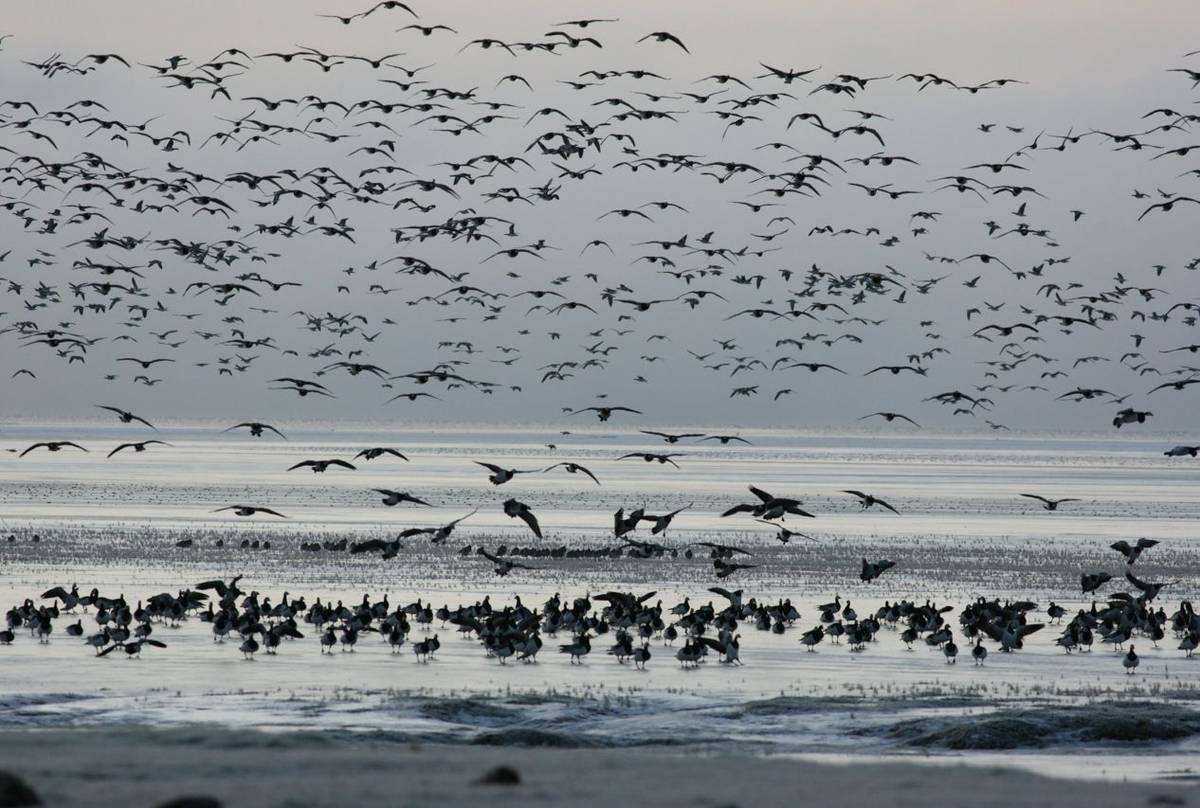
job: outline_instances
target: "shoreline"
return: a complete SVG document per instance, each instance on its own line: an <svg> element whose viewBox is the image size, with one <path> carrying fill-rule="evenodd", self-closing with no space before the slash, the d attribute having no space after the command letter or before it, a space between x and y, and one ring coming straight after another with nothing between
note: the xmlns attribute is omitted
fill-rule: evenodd
<svg viewBox="0 0 1200 808"><path fill-rule="evenodd" d="M182 796L210 796L229 806L300 806L399 805L476 806L482 799L499 806L610 806L617 802L651 806L704 805L720 806L795 805L798 800L828 808L869 805L873 808L987 806L1053 805L1062 808L1128 808L1135 805L1188 805L1194 784L1097 782L1056 779L1001 766L928 765L901 760L831 763L723 752L698 755L653 748L577 750L379 742L377 738L330 732L275 733L194 727L163 730L135 725L114 727L0 731L0 769L19 776L50 806L93 806L97 804L152 807ZM498 767L510 767L520 776L517 785L480 782ZM745 784L756 784L751 796Z"/></svg>

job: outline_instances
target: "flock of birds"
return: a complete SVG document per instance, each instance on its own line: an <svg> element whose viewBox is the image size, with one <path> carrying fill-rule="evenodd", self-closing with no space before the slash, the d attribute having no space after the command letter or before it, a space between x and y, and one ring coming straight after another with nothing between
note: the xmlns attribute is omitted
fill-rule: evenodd
<svg viewBox="0 0 1200 808"><path fill-rule="evenodd" d="M1167 182L1194 181L1191 98L1150 110L1126 128L1051 128L983 120L974 129L980 161L932 168L887 146L905 138L903 115L880 102L900 92L965 100L1019 91L1025 80L952 78L928 72L865 76L813 67L758 66L740 74L693 69L694 49L674 32L633 30L616 18L558 21L517 41L464 34L399 0L387 0L347 15L326 15L333 36L387 25L415 52L448 45L434 62L305 45L261 52L226 46L213 55L131 56L110 52L32 56L20 37L0 36L0 58L20 46L27 56L5 66L73 100L0 99L0 206L12 244L0 249L0 281L17 314L0 313L12 385L39 383L39 375L144 391L218 385L310 401L307 418L337 418L337 398L377 395L381 405L509 395L536 408L566 389L575 403L556 402L565 418L654 416L654 392L700 372L725 381L721 398L781 400L858 374L878 401L896 381L905 405L847 417L915 428L940 411L1005 430L996 413L1024 399L1104 406L1103 423L1119 428L1151 419L1150 401L1200 385L1196 338L1183 335L1200 321L1193 277L1200 259L1073 274L1063 236L1087 217L1035 181L1039 166L1068 151L1174 169ZM369 631L399 650L415 625L452 624L497 659L535 660L545 636L570 635L558 650L580 662L597 636L614 635L609 654L644 668L653 638L684 643L674 654L680 665L739 661L740 626L784 634L801 618L789 600L769 604L714 586L724 605L664 604L629 592L493 608L489 600L435 610L427 603L342 605L242 591L237 577L138 602L58 587L10 609L0 644L27 633L47 642L60 616L94 607L97 632L76 621L65 629L101 655L163 646L154 629L197 617L211 624L215 641L235 636L248 659L314 633L322 650L350 649ZM1171 613L1153 604L1164 586L1125 571L1130 588L1071 616L1056 643L1070 653L1100 641L1124 649L1127 671L1138 665L1131 639L1176 636L1189 657L1200 639L1200 620L1186 599ZM960 651L944 605L899 601L862 615L836 597L799 641L811 650L826 638L862 651L886 626L955 660ZM989 640L1008 653L1046 624L1029 621L1037 604L978 599L961 609L958 630L982 665ZM619 551L641 559L680 552L658 540L687 506L662 514L617 510L612 523ZM782 543L799 536L783 520L813 517L800 501L751 487L751 500L728 508L771 526ZM1196 214L1200 199L1170 188L1129 189L1128 223ZM393 539L303 547L395 556L413 536L443 544L472 512L437 527L409 528ZM594 470L571 460L525 470L479 460L492 485L560 470L602 484ZM288 469L322 473L404 453L378 446L351 458L307 458ZM720 580L750 568L743 547L702 542ZM140 82L159 85L166 113L143 120L123 114ZM463 547L505 576L525 566L507 548ZM748 443L741 435L641 431L654 441ZM851 269L796 257L840 242L852 245ZM1168 93L1200 87L1200 67L1167 67ZM829 222L825 199L849 199L866 222ZM511 497L499 507L543 538L533 507ZM288 517L264 504L235 502L217 510L241 517ZM646 450L614 458L675 467L683 453ZM107 458L172 447L155 437L118 444ZM385 506L432 504L406 491L373 489ZM890 559L863 559L858 579L866 585L896 565ZM12 454L89 449L71 440L45 440ZM970 249L944 252L934 245L949 233L978 239ZM1130 567L1155 541L1113 544ZM869 491L845 490L864 508L898 509ZM123 423L156 428L127 408L100 404ZM410 643L419 660L437 653L437 634ZM284 437L273 425L247 420L230 429ZM627 64L635 54L651 54L673 74ZM491 71L455 85L464 58ZM1083 573L1081 591L1093 594L1113 577ZM1124 345L1108 355L1080 350L1078 343ZM1023 493L1052 511L1070 500ZM1200 446L1182 445L1165 454L1196 457ZM1051 603L1047 618L1062 622L1067 612ZM418 163L422 148L445 159ZM647 523L651 540L632 538Z"/></svg>
<svg viewBox="0 0 1200 808"><path fill-rule="evenodd" d="M55 619L94 606L96 630L90 632L79 618L65 629L102 656L118 651L136 657L148 646L166 647L154 634L156 625L176 628L191 617L211 624L214 642L234 637L247 660L260 651L273 655L287 641L304 639L306 629L318 636L321 652L353 651L363 633L375 633L396 652L407 643L414 625L427 632L436 620L479 642L487 657L534 662L546 638L569 632L571 639L558 647L574 664L592 652L592 640L613 633L609 654L642 669L651 658L651 641L684 642L673 654L682 667L696 666L714 652L722 663L740 663L740 627L750 622L757 629L783 635L802 618L790 598L768 603L716 585L708 590L728 602L723 608L691 605L689 598L667 610L654 595L614 591L586 597L565 601L557 595L535 610L516 599L512 605L494 608L489 599L436 609L424 601L392 605L386 594L378 602L365 595L358 607L293 597L286 591L277 602L239 587L240 575L231 581L211 580L181 591L157 593L131 606L127 600L57 586L41 594L41 604L31 597L9 609L0 644L12 644L22 630L45 644L53 633ZM1090 649L1095 641L1126 651L1122 662L1129 673L1140 664L1131 640L1142 636L1156 645L1172 633L1189 659L1200 642L1200 617L1186 598L1170 614L1155 602L1164 590L1179 581L1147 581L1132 572L1135 564L1158 540L1115 541L1110 548L1123 558L1129 591L1114 592L1073 614L1054 643L1068 652ZM820 620L799 639L810 651L827 638L856 652L865 650L882 628L896 629L907 648L922 642L955 663L960 649L945 616L953 606L899 600L862 615L839 596L817 608ZM613 516L612 534L619 544L594 551L607 556L640 559L707 556L718 580L753 568L750 550L717 541L691 541L681 547L665 543L674 518L693 507L691 503L662 514L619 508ZM981 597L961 608L958 627L976 664L984 664L990 639L1003 653L1022 649L1024 638L1047 625L1029 620L1040 608L1032 601L987 600ZM813 538L787 525L787 518L817 519L800 498L777 495L751 484L749 501L731 502L719 517L747 516L771 528L780 543ZM376 554L384 561L398 556L412 538L444 545L479 508L437 526L405 528L393 537L301 543L300 550ZM465 545L456 553L489 561L497 577L539 568L515 559L583 557L586 548ZM492 487L502 487L520 476L564 470L601 486L597 473L575 461L560 461L544 468L515 468L487 461L474 461ZM511 497L499 504L503 514L521 521L539 541L543 531L531 506ZM431 509L435 504L404 490L370 489L387 508L406 504ZM336 457L300 460L286 469L323 473L333 468L356 471L356 463ZM213 511L243 517L290 518L277 509L259 504L230 504ZM866 586L897 565L893 560L861 558L858 580ZM249 437L287 439L281 430L264 422L248 421L229 426L224 432L245 430ZM1082 572L1079 592L1092 598L1116 576L1103 570ZM410 461L406 453L387 445L358 450L351 460L366 463L383 458ZM684 440L730 439L734 436L642 430L644 434L672 445ZM900 516L895 506L875 494L847 488L863 510L876 507ZM148 419L112 405L96 405L137 428L158 431ZM90 451L75 441L40 441L18 452L22 457L37 449ZM427 660L441 645L438 634L409 643L418 660ZM666 465L677 453L633 452L613 458L614 464L632 458ZM1049 512L1079 500L1021 493ZM124 441L107 454L109 458L131 446L136 454L152 444L171 447L165 440ZM1052 601L1045 611L1048 620L1062 624L1068 610ZM1177 446L1163 454L1196 456L1200 447ZM649 538L635 538L638 528L649 523ZM177 547L192 547L194 538L177 541Z"/></svg>
<svg viewBox="0 0 1200 808"><path fill-rule="evenodd" d="M1146 423L1159 396L1200 385L1194 328L1200 305L1187 288L1200 260L1075 274L1062 244L1088 211L1058 203L1035 179L1040 164L1071 150L1090 149L1095 162L1140 160L1192 181L1200 177L1188 134L1200 115L1167 106L1150 109L1130 128L1045 129L1022 123L978 123L978 162L924 169L924 160L889 149L889 140L905 140L904 117L884 102L900 93L958 98L977 109L990 95L1021 92L1025 79L967 80L923 72L879 76L764 64L742 74L693 70L697 51L671 31L639 31L608 17L559 21L518 41L463 34L409 4L387 0L347 15L320 15L341 43L387 28L423 59L304 45L262 52L232 46L211 55L32 54L33 43L6 36L0 55L53 98L120 85L121 93L52 104L38 98L0 99L0 208L14 237L0 255L0 281L16 312L0 314L13 384L37 383L39 374L79 381L202 391L211 375L316 402L307 417L338 417L338 398L379 395L379 403L423 404L507 394L538 408L562 390L594 389L599 404L561 406L568 415L655 414L640 391L707 374L728 382L727 398L780 400L860 374L872 398L901 397L926 412L883 410L849 417L917 427L938 411L1008 430L997 414L1029 397L1104 406L1113 427ZM1129 222L1200 213L1196 198L1175 190L1130 190ZM167 111L142 121L120 113L143 83ZM836 242L851 246L853 270L797 258ZM1196 88L1200 67L1168 67L1164 95ZM848 200L867 222L827 222L825 198ZM948 233L977 233L974 249L943 254L934 243ZM637 55L677 68L681 76L619 64ZM478 63L484 74L458 87L447 79ZM1100 339L1112 353L1081 351ZM611 405L609 390L637 400Z"/></svg>
<svg viewBox="0 0 1200 808"><path fill-rule="evenodd" d="M476 642L488 659L535 662L546 641L565 635L557 650L578 664L593 651L592 641L608 637L607 654L644 670L652 656L651 641L675 647L672 654L681 667L694 667L706 661L741 665L741 628L752 625L756 630L784 635L803 617L789 598L770 603L717 586L707 590L721 598L722 606L692 604L689 597L668 609L654 592L638 594L616 591L567 599L558 594L532 609L517 595L510 605L493 606L489 596L464 605L434 607L430 602L391 603L387 595L374 602L367 593L357 605L294 597L287 591L277 600L241 588L241 575L229 581L209 580L175 593L159 592L131 606L124 596L105 597L96 588L82 595L77 586L53 588L41 594L42 606L30 598L8 610L0 644L11 645L21 633L42 644L49 643L56 622L93 608L94 627L84 627L82 616L65 626L65 632L101 657L116 653L138 658L146 647L167 648L159 628L177 628L193 618L210 625L213 643L237 642L237 650L249 661L260 652L273 655L288 643L315 635L320 653L353 652L362 638L374 634L396 654L407 644L418 661L427 661L441 648L439 633L429 634L435 622L452 626L464 638ZM1096 641L1123 652L1121 665L1131 675L1140 663L1132 640L1142 636L1154 644L1172 635L1188 659L1200 644L1200 617L1189 600L1182 600L1171 614L1154 603L1165 584L1145 582L1129 571L1125 576L1137 594L1118 592L1072 614L1052 601L1044 611L1048 622L1035 622L1037 603L978 598L961 607L957 627L976 666L985 664L991 646L1004 654L1022 650L1027 637L1054 623L1062 630L1053 643L1068 653L1090 651ZM861 653L886 629L894 631L910 651L917 644L937 651L952 665L961 651L948 615L955 607L932 602L886 601L874 611L860 614L849 601L838 597L817 607L816 625L800 633L799 643L811 652L825 639ZM1084 592L1094 592L1111 575L1083 575Z"/></svg>

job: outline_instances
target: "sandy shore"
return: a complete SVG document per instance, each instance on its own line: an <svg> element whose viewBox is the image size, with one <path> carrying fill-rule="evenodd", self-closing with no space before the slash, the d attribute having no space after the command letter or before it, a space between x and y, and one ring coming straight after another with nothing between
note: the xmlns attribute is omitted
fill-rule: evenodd
<svg viewBox="0 0 1200 808"><path fill-rule="evenodd" d="M657 750L570 750L398 744L377 738L313 733L272 734L199 728L161 731L125 728L0 731L0 767L26 780L47 806L156 806L175 797L208 795L229 806L474 806L485 800L493 806L563 805L609 807L615 804L662 806L711 806L794 805L948 808L970 804L973 808L1027 806L1096 808L1194 804L1183 785L1116 784L1049 779L1014 770L893 763L841 766L728 754L679 755ZM520 774L519 785L481 784L483 776L498 766L510 766Z"/></svg>

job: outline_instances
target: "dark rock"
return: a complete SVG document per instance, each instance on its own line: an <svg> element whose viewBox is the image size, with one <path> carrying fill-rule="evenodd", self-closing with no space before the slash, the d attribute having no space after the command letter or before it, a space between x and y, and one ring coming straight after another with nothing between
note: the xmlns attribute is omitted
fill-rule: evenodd
<svg viewBox="0 0 1200 808"><path fill-rule="evenodd" d="M0 808L20 808L24 806L39 806L43 804L34 791L22 780L11 772L0 771Z"/></svg>
<svg viewBox="0 0 1200 808"><path fill-rule="evenodd" d="M521 781L520 775L514 768L507 766L498 766L485 773L478 782L484 785L504 785L508 786L519 785Z"/></svg>
<svg viewBox="0 0 1200 808"><path fill-rule="evenodd" d="M155 808L222 808L222 803L218 800L214 798L206 796L182 796L160 804Z"/></svg>

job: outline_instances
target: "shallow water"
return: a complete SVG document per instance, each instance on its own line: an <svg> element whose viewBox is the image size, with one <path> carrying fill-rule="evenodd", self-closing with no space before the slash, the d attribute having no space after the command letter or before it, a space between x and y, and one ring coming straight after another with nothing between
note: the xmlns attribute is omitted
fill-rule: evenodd
<svg viewBox="0 0 1200 808"><path fill-rule="evenodd" d="M653 439L615 430L403 430L283 427L290 441L221 435L209 425L163 427L174 447L103 459L129 429L95 424L14 424L3 429L3 448L21 448L37 440L75 438L92 452L0 456L0 513L12 543L0 542L0 603L16 603L61 583L136 599L242 573L242 586L277 599L284 593L358 603L365 592L396 605L423 598L434 604L538 602L560 590L567 598L614 589L653 595L669 608L687 595L696 604L723 600L705 589L716 584L768 601L791 597L802 618L782 636L743 625L741 668L708 663L683 671L659 640L645 673L604 655L612 636L599 637L584 665L570 666L549 637L536 665L500 664L451 628L437 628L443 648L429 665L365 635L356 652L321 656L311 630L273 656L243 662L234 642L213 645L208 626L196 620L154 630L168 649L149 648L140 660L101 658L61 631L75 617L62 618L49 645L22 635L0 654L5 691L0 726L146 722L158 725L205 723L276 730L327 728L396 738L572 746L685 743L712 749L731 742L764 753L835 756L888 754L1019 765L1066 776L1149 778L1180 775L1200 750L1200 661L1185 660L1169 636L1159 649L1138 641L1142 662L1136 677L1124 676L1119 655L1106 648L1068 656L1055 648L1053 625L1030 637L1024 650L951 666L923 645L910 652L889 629L859 654L827 640L811 655L797 641L817 620L815 605L842 596L864 614L897 597L960 606L974 596L1026 599L1080 608L1079 572L1124 569L1109 542L1144 536L1162 540L1135 568L1147 580L1181 579L1161 600L1169 613L1200 581L1200 463L1161 456L1172 442L1159 438L790 434L748 430L752 446L677 445L679 468L614 458L628 451L665 451ZM611 513L621 506L660 512L688 505L661 542L680 551L679 558L528 559L531 569L498 579L485 560L457 554L461 546L612 547ZM443 524L478 507L444 546L410 538L396 559L298 551L300 541L391 536L405 527ZM748 498L746 484L801 498L817 518L788 520L813 539L779 545L772 529L742 515L722 520L719 511ZM757 566L718 583L705 556L682 556L693 541L720 541L744 546ZM594 470L603 485L557 470L492 487L475 459L526 469L574 459ZM373 444L395 446L411 458L360 462L358 471L284 471L302 458L348 457ZM499 504L510 495L533 506L544 530L543 541L503 514ZM437 506L384 508L369 488L407 489ZM867 490L891 502L902 514L862 512L842 488ZM271 506L290 519L240 518L213 509L238 502ZM861 557L894 559L898 567L868 586L856 578ZM1022 491L1081 498L1052 514L1017 496ZM1183 719L1179 732L1158 731L1163 704ZM1037 732L1009 717L1038 710ZM272 542L270 550L239 549L242 539ZM979 717L1001 713L985 734ZM1120 707L1134 698L1151 706Z"/></svg>

